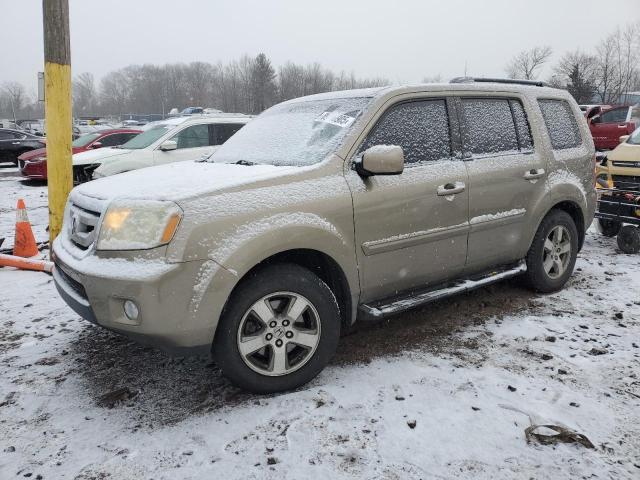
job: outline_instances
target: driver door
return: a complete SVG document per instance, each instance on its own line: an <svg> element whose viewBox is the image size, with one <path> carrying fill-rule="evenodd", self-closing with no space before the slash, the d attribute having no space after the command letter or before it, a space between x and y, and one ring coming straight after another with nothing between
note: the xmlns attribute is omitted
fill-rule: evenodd
<svg viewBox="0 0 640 480"><path fill-rule="evenodd" d="M450 122L452 107L445 98L425 98L395 104L389 107L369 133L358 154L375 145L396 145L403 148L405 159L405 169L401 175L361 177L351 168L346 175L353 197L357 257L360 269L362 302L393 296L402 291L430 286L459 275L464 268L467 250L469 198L466 188L467 172L464 163L455 152L458 135L456 122Z"/></svg>

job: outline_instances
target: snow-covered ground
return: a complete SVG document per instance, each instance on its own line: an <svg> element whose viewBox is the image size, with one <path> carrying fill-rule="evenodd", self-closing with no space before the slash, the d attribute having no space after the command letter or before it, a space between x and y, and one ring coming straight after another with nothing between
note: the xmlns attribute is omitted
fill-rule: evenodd
<svg viewBox="0 0 640 480"><path fill-rule="evenodd" d="M172 359L155 350L140 346L79 319L58 296L48 274L0 269L0 478L158 479L199 478L362 478L366 479L487 478L640 478L640 257L619 254L614 241L590 232L570 284L560 293L548 296L533 295L512 280L444 301L377 325L365 325L342 339L336 359L315 381L299 391L271 396L250 395L232 387L206 358ZM25 198L38 240L45 240L46 186L22 184L10 169L0 169L0 236L12 236L15 202L19 194ZM533 423L561 425L588 436L596 449L574 444L547 446L526 443L524 429Z"/></svg>

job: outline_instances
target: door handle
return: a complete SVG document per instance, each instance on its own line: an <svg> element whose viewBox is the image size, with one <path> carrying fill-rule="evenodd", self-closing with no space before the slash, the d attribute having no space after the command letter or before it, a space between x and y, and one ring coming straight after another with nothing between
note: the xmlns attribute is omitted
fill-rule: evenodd
<svg viewBox="0 0 640 480"><path fill-rule="evenodd" d="M619 130L620 129L624 128L625 130L627 127L627 125L618 125Z"/></svg>
<svg viewBox="0 0 640 480"><path fill-rule="evenodd" d="M545 174L545 170L543 169L533 169L526 171L523 177L527 180L533 180L538 179L544 176Z"/></svg>
<svg viewBox="0 0 640 480"><path fill-rule="evenodd" d="M454 195L460 193L464 191L466 187L463 182L457 182L453 183L449 183L442 185L438 186L437 191L437 196L445 196Z"/></svg>
<svg viewBox="0 0 640 480"><path fill-rule="evenodd" d="M20 145L20 142L12 142L12 145Z"/></svg>

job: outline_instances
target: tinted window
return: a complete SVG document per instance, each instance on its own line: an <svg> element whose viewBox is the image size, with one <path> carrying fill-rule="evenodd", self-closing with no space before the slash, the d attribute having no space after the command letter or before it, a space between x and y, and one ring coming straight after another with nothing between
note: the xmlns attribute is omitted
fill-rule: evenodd
<svg viewBox="0 0 640 480"><path fill-rule="evenodd" d="M437 160L451 157L451 147L448 114L445 100L430 100L405 103L390 108L374 128L361 148L361 152L374 145L396 145L403 148L406 163Z"/></svg>
<svg viewBox="0 0 640 480"><path fill-rule="evenodd" d="M122 144L124 139L122 135L120 134L112 134L114 135L109 135L101 138L99 141L104 147L108 147L115 146Z"/></svg>
<svg viewBox="0 0 640 480"><path fill-rule="evenodd" d="M513 115L515 122L518 139L519 147L521 151L533 151L533 141L531 135L529 123L525 112L523 106L519 100L510 100Z"/></svg>
<svg viewBox="0 0 640 480"><path fill-rule="evenodd" d="M553 149L564 149L576 147L581 144L581 138L579 129L573 112L569 104L563 100L558 100L542 99L538 100L542 113L551 141Z"/></svg>
<svg viewBox="0 0 640 480"><path fill-rule="evenodd" d="M627 117L628 113L628 108L627 107L621 108L611 110L606 112L601 115L601 119L602 123L622 123L626 122Z"/></svg>
<svg viewBox="0 0 640 480"><path fill-rule="evenodd" d="M214 126L214 145L221 145L224 143L244 125L242 124L218 124Z"/></svg>
<svg viewBox="0 0 640 480"><path fill-rule="evenodd" d="M515 151L519 150L514 119L507 99L462 99L462 110L465 126L464 140L466 149L475 155L494 154Z"/></svg>
<svg viewBox="0 0 640 480"><path fill-rule="evenodd" d="M177 141L177 149L190 148L209 146L209 133L207 124L202 124L200 125L193 125L184 129L172 138L172 140Z"/></svg>

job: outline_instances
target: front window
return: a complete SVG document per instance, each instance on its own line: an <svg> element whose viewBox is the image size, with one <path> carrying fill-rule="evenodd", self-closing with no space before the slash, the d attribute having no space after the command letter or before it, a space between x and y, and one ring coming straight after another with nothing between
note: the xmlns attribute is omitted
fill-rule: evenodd
<svg viewBox="0 0 640 480"><path fill-rule="evenodd" d="M305 166L317 163L323 160L337 148L371 99L367 98L336 98L325 100L290 102L277 105L269 109L238 131L212 156L210 161L221 163L236 163L241 161L262 164L289 166Z"/></svg>
<svg viewBox="0 0 640 480"><path fill-rule="evenodd" d="M640 145L640 128L638 128L630 135L627 141L628 144L636 145Z"/></svg>
<svg viewBox="0 0 640 480"><path fill-rule="evenodd" d="M87 146L90 143L100 136L100 134L98 133L93 133L89 134L83 135L78 138L72 142L72 146L78 148Z"/></svg>
<svg viewBox="0 0 640 480"><path fill-rule="evenodd" d="M166 124L159 124L140 134L120 146L119 148L128 149L142 149L148 147L172 129L174 128L174 125Z"/></svg>

